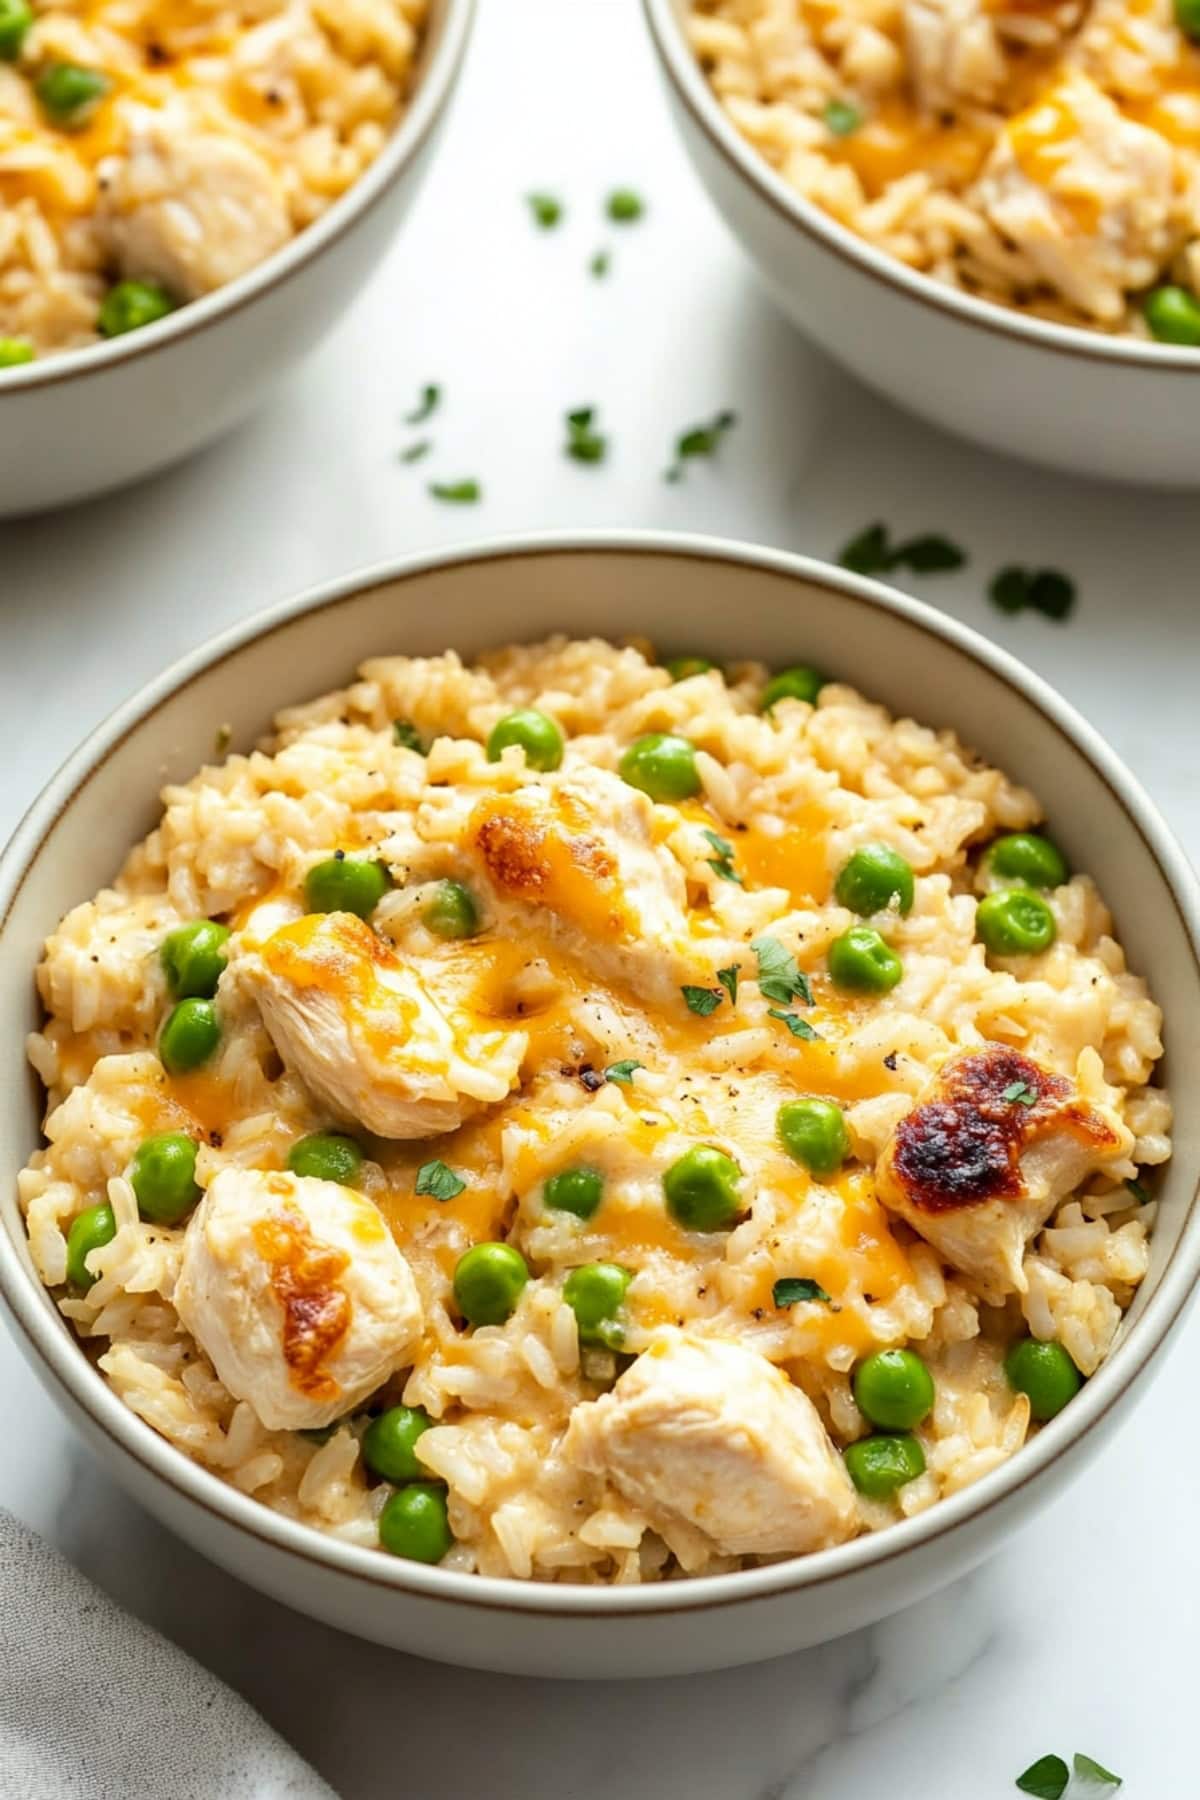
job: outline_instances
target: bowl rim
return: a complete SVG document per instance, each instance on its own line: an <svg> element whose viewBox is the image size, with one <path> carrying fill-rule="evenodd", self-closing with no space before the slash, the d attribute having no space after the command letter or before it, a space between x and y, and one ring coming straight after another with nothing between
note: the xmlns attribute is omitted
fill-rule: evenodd
<svg viewBox="0 0 1200 1800"><path fill-rule="evenodd" d="M950 287L887 256L795 190L742 138L725 114L684 34L679 8L688 0L641 0L650 36L674 93L717 152L778 215L867 276L916 303L952 316L961 324L1049 352L1146 371L1200 374L1200 351L1043 320Z"/></svg>
<svg viewBox="0 0 1200 1800"><path fill-rule="evenodd" d="M317 1572L442 1603L521 1615L616 1619L712 1609L811 1590L868 1572L968 1528L1041 1478L1054 1462L1094 1432L1148 1365L1186 1309L1200 1274L1200 1180L1197 1176L1179 1239L1154 1296L1074 1402L1017 1454L973 1484L914 1517L832 1549L735 1572L628 1588L538 1583L450 1571L383 1557L374 1549L348 1544L269 1509L185 1456L124 1405L73 1338L42 1285L25 1268L15 1240L0 1227L0 1292L41 1376L149 1480L218 1521ZM500 560L571 555L661 557L675 561L722 564L786 577L825 589L844 603L893 614L976 662L1041 715L1099 776L1130 820L1171 899L1200 973L1200 884L1179 844L1140 785L1096 730L1037 674L957 620L887 586L809 557L699 534L612 529L508 534L379 562L264 608L186 653L115 709L66 759L22 818L0 857L0 950L11 909L49 834L97 770L152 716L194 681L295 620L324 612L379 587Z"/></svg>
<svg viewBox="0 0 1200 1800"><path fill-rule="evenodd" d="M418 50L417 72L410 102L373 162L317 219L293 235L288 243L239 276L144 328L0 371L0 397L103 374L127 362L167 351L185 338L205 331L291 278L336 241L377 204L419 154L443 114L455 86L469 40L476 0L435 0Z"/></svg>

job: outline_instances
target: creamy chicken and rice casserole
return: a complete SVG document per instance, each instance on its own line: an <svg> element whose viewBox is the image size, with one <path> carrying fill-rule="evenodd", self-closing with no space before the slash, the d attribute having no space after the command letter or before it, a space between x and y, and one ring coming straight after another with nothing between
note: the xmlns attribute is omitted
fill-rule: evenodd
<svg viewBox="0 0 1200 1800"><path fill-rule="evenodd" d="M1200 346L1200 3L1196 0L689 0L689 37L734 125L798 192L896 260L956 287L1064 323Z"/></svg>
<svg viewBox="0 0 1200 1800"><path fill-rule="evenodd" d="M1154 1081L1161 1013L1125 959L1097 887L1038 832L1038 800L958 743L809 670L657 663L642 648L560 638L481 657L373 660L350 687L279 715L272 739L164 791L162 820L108 887L55 926L37 974L47 1018L28 1048L48 1092L45 1139L19 1180L36 1268L119 1397L182 1452L276 1510L351 1542L489 1575L620 1584L717 1571L832 1545L921 1510L996 1467L1066 1403L1106 1356L1146 1265L1155 1202L1140 1176L1169 1157L1170 1104Z"/></svg>
<svg viewBox="0 0 1200 1800"><path fill-rule="evenodd" d="M0 0L0 368L141 326L231 281L285 245L351 185L380 152L410 93L428 0Z"/></svg>

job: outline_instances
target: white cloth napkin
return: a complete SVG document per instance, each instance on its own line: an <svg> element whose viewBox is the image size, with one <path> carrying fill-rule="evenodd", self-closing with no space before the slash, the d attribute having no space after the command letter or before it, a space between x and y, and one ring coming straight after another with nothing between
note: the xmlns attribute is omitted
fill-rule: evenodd
<svg viewBox="0 0 1200 1800"><path fill-rule="evenodd" d="M237 1694L161 1635L121 1609L34 1533L0 1509L0 1795L3 1800L335 1800L331 1789Z"/></svg>

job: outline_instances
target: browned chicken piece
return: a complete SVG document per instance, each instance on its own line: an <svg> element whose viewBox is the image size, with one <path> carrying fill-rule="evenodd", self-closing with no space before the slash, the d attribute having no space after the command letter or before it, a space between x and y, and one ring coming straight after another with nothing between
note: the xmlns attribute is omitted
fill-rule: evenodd
<svg viewBox="0 0 1200 1800"><path fill-rule="evenodd" d="M929 1242L947 1261L974 1281L984 1299L994 1304L1026 1285L1021 1265L1026 1247L1062 1198L1071 1193L1089 1172L1131 1152L1132 1135L1113 1109L1082 1100L1073 1082L1049 1071L1017 1051L997 1046L957 1057L942 1068L916 1107L899 1122L879 1161L876 1174L879 1199Z"/></svg>

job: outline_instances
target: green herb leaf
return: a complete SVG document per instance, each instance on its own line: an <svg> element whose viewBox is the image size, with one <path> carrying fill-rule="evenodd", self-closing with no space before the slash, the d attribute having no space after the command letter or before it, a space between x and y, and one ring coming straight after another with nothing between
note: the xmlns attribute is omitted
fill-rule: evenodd
<svg viewBox="0 0 1200 1800"><path fill-rule="evenodd" d="M1122 1778L1108 1770L1087 1755L1076 1752L1073 1757L1073 1770L1074 1776L1101 1788L1106 1787L1116 1790L1124 1784Z"/></svg>
<svg viewBox="0 0 1200 1800"><path fill-rule="evenodd" d="M567 440L564 446L564 454L579 462L592 463L603 461L607 453L608 441L606 437L592 428L596 409L590 406L572 410L566 414Z"/></svg>
<svg viewBox="0 0 1200 1800"><path fill-rule="evenodd" d="M471 477L452 483L430 483L428 489L431 496L443 502L458 504L474 504L482 498L482 489L480 483Z"/></svg>
<svg viewBox="0 0 1200 1800"><path fill-rule="evenodd" d="M588 264L589 272L593 278L602 279L609 273L611 265L611 253L604 248L594 253Z"/></svg>
<svg viewBox="0 0 1200 1800"><path fill-rule="evenodd" d="M318 1428L298 1428L297 1435L308 1442L319 1445L323 1445L329 1441L339 1427L340 1421L336 1421L326 1426Z"/></svg>
<svg viewBox="0 0 1200 1800"><path fill-rule="evenodd" d="M788 1308L798 1303L816 1301L831 1303L831 1295L814 1280L807 1278L781 1278L774 1283L772 1293L775 1306L780 1309Z"/></svg>
<svg viewBox="0 0 1200 1800"><path fill-rule="evenodd" d="M404 422L411 425L421 424L433 414L440 402L442 389L436 384L427 384L420 390L420 399L415 409L404 416Z"/></svg>
<svg viewBox="0 0 1200 1800"><path fill-rule="evenodd" d="M735 963L717 971L717 980L728 995L731 1005L736 1005L741 964Z"/></svg>
<svg viewBox="0 0 1200 1800"><path fill-rule="evenodd" d="M1139 1205L1150 1203L1153 1197L1148 1189L1138 1180L1128 1180L1125 1184L1128 1192Z"/></svg>
<svg viewBox="0 0 1200 1800"><path fill-rule="evenodd" d="M834 135L840 137L851 135L862 125L864 116L860 109L848 102L835 98L828 102L822 113L823 122Z"/></svg>
<svg viewBox="0 0 1200 1800"><path fill-rule="evenodd" d="M769 1008L768 1016L785 1024L793 1037L809 1041L818 1041L821 1035L805 1020L796 1013L775 1008Z"/></svg>
<svg viewBox="0 0 1200 1800"><path fill-rule="evenodd" d="M715 415L710 422L688 428L677 437L675 447L675 461L666 472L665 479L677 481L682 478L685 462L696 457L714 457L722 439L737 423L737 416L731 411L725 410Z"/></svg>
<svg viewBox="0 0 1200 1800"><path fill-rule="evenodd" d="M635 1071L646 1067L641 1062L634 1059L626 1059L614 1063L605 1070L604 1077L606 1081L619 1085L630 1085Z"/></svg>
<svg viewBox="0 0 1200 1800"><path fill-rule="evenodd" d="M415 1193L420 1196L430 1196L441 1202L448 1201L464 1191L466 1184L444 1162L434 1160L425 1163L418 1169L415 1186Z"/></svg>
<svg viewBox="0 0 1200 1800"><path fill-rule="evenodd" d="M1003 567L993 578L988 589L988 596L991 602L1000 611L1011 614L1019 613L1028 605L1029 575L1025 570L1015 565Z"/></svg>
<svg viewBox="0 0 1200 1800"><path fill-rule="evenodd" d="M564 210L562 203L557 197L545 192L535 192L527 194L526 199L534 220L540 229L549 230L557 226L561 220Z"/></svg>
<svg viewBox="0 0 1200 1800"><path fill-rule="evenodd" d="M751 941L750 948L756 957L758 969L757 978L760 990L764 997L785 1004L799 997L807 1006L812 1004L811 990L807 977L799 970L795 957L775 938L765 934Z"/></svg>
<svg viewBox="0 0 1200 1800"><path fill-rule="evenodd" d="M956 570L967 562L966 554L948 539L934 534L914 538L899 546L892 552L891 567L906 566L915 573L930 573Z"/></svg>
<svg viewBox="0 0 1200 1800"><path fill-rule="evenodd" d="M607 197L605 210L609 219L617 223L627 223L636 221L641 218L645 210L644 202L636 192L630 189L618 189L611 192Z"/></svg>
<svg viewBox="0 0 1200 1800"><path fill-rule="evenodd" d="M214 753L219 756L223 756L227 751L232 738L232 728L227 724L221 724L214 735Z"/></svg>
<svg viewBox="0 0 1200 1800"><path fill-rule="evenodd" d="M853 571L868 575L886 571L891 567L891 552L888 540L887 528L881 523L875 523L866 528L844 546L837 558L839 564Z"/></svg>
<svg viewBox="0 0 1200 1800"><path fill-rule="evenodd" d="M1033 1107L1037 1103L1039 1096L1038 1091L1024 1081L1018 1081L1009 1085L1002 1093L1002 1097L1006 1102L1017 1103L1027 1107Z"/></svg>
<svg viewBox="0 0 1200 1800"><path fill-rule="evenodd" d="M702 834L717 853L716 857L709 860L708 865L719 878L741 885L745 885L733 864L734 849L729 841L710 829L704 828Z"/></svg>
<svg viewBox="0 0 1200 1800"><path fill-rule="evenodd" d="M393 739L395 744L422 755L427 754L415 727L411 721L396 718L393 722Z"/></svg>
<svg viewBox="0 0 1200 1800"><path fill-rule="evenodd" d="M702 1017L711 1015L721 1003L722 995L720 991L692 985L684 985L680 990L690 1011Z"/></svg>
<svg viewBox="0 0 1200 1800"><path fill-rule="evenodd" d="M1001 611L1012 614L1028 609L1060 622L1069 616L1075 605L1076 589L1071 579L1058 571L1046 569L1031 571L1011 564L998 571L989 585L988 598Z"/></svg>
<svg viewBox="0 0 1200 1800"><path fill-rule="evenodd" d="M1052 1754L1040 1758L1016 1778L1016 1787L1024 1793L1035 1796L1039 1800L1060 1800L1066 1789L1069 1778L1068 1766L1061 1757Z"/></svg>
<svg viewBox="0 0 1200 1800"><path fill-rule="evenodd" d="M432 440L424 439L415 442L399 453L399 461L405 464L412 464L423 459L432 450Z"/></svg>

